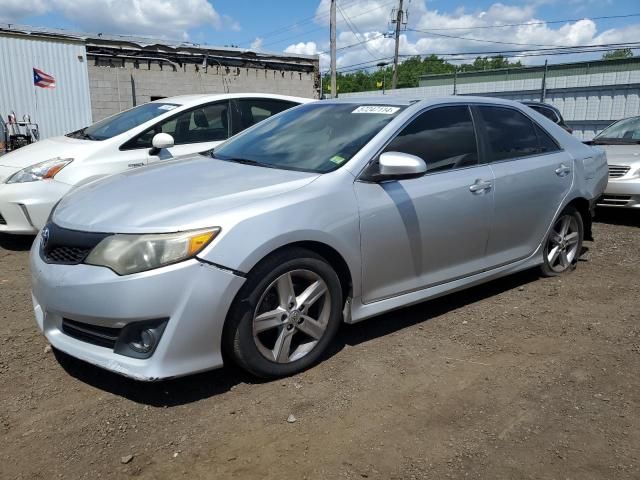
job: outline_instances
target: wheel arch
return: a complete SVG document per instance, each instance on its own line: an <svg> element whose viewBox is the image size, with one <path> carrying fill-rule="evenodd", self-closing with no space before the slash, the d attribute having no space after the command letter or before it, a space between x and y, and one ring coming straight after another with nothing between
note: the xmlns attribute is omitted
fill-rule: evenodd
<svg viewBox="0 0 640 480"><path fill-rule="evenodd" d="M586 198L582 197L573 198L564 208L566 208L570 206L576 209L580 214L582 219L584 230L584 239L589 241L593 241L592 228L592 223L591 204Z"/></svg>
<svg viewBox="0 0 640 480"><path fill-rule="evenodd" d="M261 262L270 256L287 249L296 248L303 248L311 251L323 257L331 266L337 274L341 284L344 300L352 296L353 284L353 276L348 264L342 255L333 247L323 242L315 240L305 240L301 241L297 241L286 244L272 250L266 254L253 266L252 270Z"/></svg>

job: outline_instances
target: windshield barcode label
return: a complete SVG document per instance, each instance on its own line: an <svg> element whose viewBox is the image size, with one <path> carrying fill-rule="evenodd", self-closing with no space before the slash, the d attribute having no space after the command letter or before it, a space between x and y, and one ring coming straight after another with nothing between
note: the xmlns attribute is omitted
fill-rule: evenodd
<svg viewBox="0 0 640 480"><path fill-rule="evenodd" d="M383 106L360 106L351 113L359 113L380 114L384 114L388 115L396 113L400 109L399 107Z"/></svg>

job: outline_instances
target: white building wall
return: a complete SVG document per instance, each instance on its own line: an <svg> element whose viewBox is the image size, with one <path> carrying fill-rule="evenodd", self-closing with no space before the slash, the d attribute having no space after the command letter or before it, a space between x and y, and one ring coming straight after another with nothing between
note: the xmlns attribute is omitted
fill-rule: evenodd
<svg viewBox="0 0 640 480"><path fill-rule="evenodd" d="M85 48L82 43L70 41L8 35L2 34L0 38L0 114L6 123L8 114L14 111L19 121L27 114L40 126L40 139L64 134L91 124L91 107ZM56 82L55 89L45 89L33 86L33 71L34 67L54 77Z"/></svg>

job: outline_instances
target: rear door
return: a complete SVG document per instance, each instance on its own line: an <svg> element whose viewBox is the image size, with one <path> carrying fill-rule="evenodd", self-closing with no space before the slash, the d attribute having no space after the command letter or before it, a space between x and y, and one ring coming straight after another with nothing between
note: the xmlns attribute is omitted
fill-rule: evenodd
<svg viewBox="0 0 640 480"><path fill-rule="evenodd" d="M518 109L504 106L479 105L474 107L483 135L485 154L495 178L494 211L487 250L487 260L490 268L513 262L533 254L542 241L559 207L570 190L573 179L573 160L545 130Z"/></svg>
<svg viewBox="0 0 640 480"><path fill-rule="evenodd" d="M358 180L354 185L360 211L362 260L363 264L363 296L366 303L439 284L481 271L486 267L485 254L493 203L492 174L490 166L480 164L475 132L470 110L467 105L453 105L429 109L415 117L383 150L414 154L426 161L428 173L420 178L373 183Z"/></svg>

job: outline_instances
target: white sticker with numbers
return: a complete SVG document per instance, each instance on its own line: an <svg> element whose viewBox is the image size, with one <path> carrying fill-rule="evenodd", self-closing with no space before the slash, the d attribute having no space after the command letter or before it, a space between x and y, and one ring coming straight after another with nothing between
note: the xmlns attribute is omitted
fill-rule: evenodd
<svg viewBox="0 0 640 480"><path fill-rule="evenodd" d="M400 109L399 107L385 106L360 106L351 113L358 113L379 114L383 114L390 115L395 113Z"/></svg>

